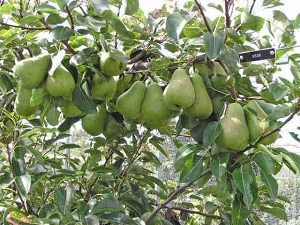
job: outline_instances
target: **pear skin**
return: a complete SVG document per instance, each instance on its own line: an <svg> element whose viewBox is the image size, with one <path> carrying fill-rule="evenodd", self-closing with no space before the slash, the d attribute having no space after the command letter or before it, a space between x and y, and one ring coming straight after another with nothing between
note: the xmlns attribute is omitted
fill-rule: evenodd
<svg viewBox="0 0 300 225"><path fill-rule="evenodd" d="M193 104L189 107L185 109L184 110L185 114L189 115L187 116L197 117L201 119L205 119L209 117L211 114L213 110L213 106L212 101L207 91L206 87L202 78L199 74L195 73L194 72L191 76L191 80L195 91L195 100Z"/></svg>
<svg viewBox="0 0 300 225"><path fill-rule="evenodd" d="M142 104L144 99L146 88L145 84L141 81L137 81L133 83L133 84L128 90L121 95L119 97L116 102L116 108L123 116L126 121L133 121L137 119L140 117L142 108Z"/></svg>
<svg viewBox="0 0 300 225"><path fill-rule="evenodd" d="M72 101L66 100L65 100L60 108L61 110L61 111L65 117L75 117L84 115L84 113L77 108Z"/></svg>
<svg viewBox="0 0 300 225"><path fill-rule="evenodd" d="M110 53L106 52L102 52L100 56L100 64L101 70L105 75L112 76L116 76L122 74L126 67L126 66L123 62L116 59L111 56Z"/></svg>
<svg viewBox="0 0 300 225"><path fill-rule="evenodd" d="M18 92L15 104L15 110L19 115L23 116L27 116L32 115L35 111L36 113L37 108L36 106L32 107L30 103L30 102L32 95L32 90L30 89L25 88L21 86Z"/></svg>
<svg viewBox="0 0 300 225"><path fill-rule="evenodd" d="M91 114L87 114L81 119L81 123L83 130L85 130L88 134L93 136L97 136L103 132L104 131L106 116L107 113L104 104L102 104L97 107L98 111L97 113Z"/></svg>
<svg viewBox="0 0 300 225"><path fill-rule="evenodd" d="M30 89L36 88L42 83L46 76L49 68L51 64L51 56L48 54L43 54L38 56L30 58L25 59L16 63L13 69L14 74L20 79L20 84L23 88Z"/></svg>
<svg viewBox="0 0 300 225"><path fill-rule="evenodd" d="M163 96L163 101L164 103L167 107L168 108L173 111L180 111L178 110L183 109L187 108L193 104L195 99L195 91L193 85L189 76L184 69L179 69L175 70L169 83L164 91Z"/></svg>
<svg viewBox="0 0 300 225"><path fill-rule="evenodd" d="M245 107L246 118L250 134L250 143L255 144L258 140L257 144L260 144L269 145L273 143L278 139L279 135L279 131L276 132L264 138L259 141L258 142L259 138L263 135L270 131L271 129L269 122L267 118L267 114L260 105L257 101L251 100L253 101L249 101Z"/></svg>
<svg viewBox="0 0 300 225"><path fill-rule="evenodd" d="M55 97L64 96L70 96L75 88L75 82L73 77L69 71L62 65L61 65L56 68L56 69L52 75L51 77L50 74L47 78L46 85L47 91L48 89L49 94Z"/></svg>
<svg viewBox="0 0 300 225"><path fill-rule="evenodd" d="M144 99L143 102L141 112L141 116L139 120L145 123L150 123L167 120L167 119L172 117L173 113L173 111L169 110L165 105L163 102L163 91L159 85L155 81L147 86Z"/></svg>
<svg viewBox="0 0 300 225"><path fill-rule="evenodd" d="M221 119L220 123L222 127L222 131L216 141L217 145L218 145L234 152L239 151L240 151L246 148L249 142L249 132L245 117L244 111L242 106L238 103L232 103L230 104L229 104L225 114L223 118Z"/></svg>
<svg viewBox="0 0 300 225"><path fill-rule="evenodd" d="M103 133L106 139L116 139L122 135L122 125L116 121L116 119L110 115L107 115L106 120L105 127Z"/></svg>
<svg viewBox="0 0 300 225"><path fill-rule="evenodd" d="M113 77L111 77L95 75L93 78L91 88L91 96L93 99L100 100L110 99L115 95L116 87L116 83Z"/></svg>

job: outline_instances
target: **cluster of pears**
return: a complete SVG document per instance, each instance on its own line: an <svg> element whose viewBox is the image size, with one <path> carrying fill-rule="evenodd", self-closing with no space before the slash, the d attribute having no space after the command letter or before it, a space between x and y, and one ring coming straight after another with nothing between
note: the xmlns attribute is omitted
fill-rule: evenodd
<svg viewBox="0 0 300 225"><path fill-rule="evenodd" d="M279 136L279 131L275 132L268 136L260 138L265 134L272 129L268 117L267 113L263 110L262 106L258 102L254 100L250 100L245 106L241 106L240 104L235 102L228 105L227 109L224 116L220 121L222 129L222 133L218 137L215 144L212 149L212 153L225 152L237 152L243 150L250 144L260 144L269 145L273 143L277 140Z"/></svg>
<svg viewBox="0 0 300 225"><path fill-rule="evenodd" d="M41 104L48 109L45 112L45 116L51 126L57 124L60 113L55 106L51 107L46 107L44 105L50 105L50 99L60 99L59 104L61 111L65 116L70 117L76 116L83 113L72 103L72 93L75 87L75 82L73 77L71 74L62 64L58 65L51 75L47 74L52 64L51 58L51 54L41 54L41 55L25 59L16 63L13 69L15 75L18 79L19 83L18 88L19 88L15 104L15 111L22 116L29 116L35 113Z"/></svg>
<svg viewBox="0 0 300 225"><path fill-rule="evenodd" d="M203 119L207 118L211 115L213 108L212 102L209 96L202 78L199 74L194 73L190 76L187 74L185 69L179 68L174 71L174 72L170 81L164 91L157 82L153 82L146 86L143 81L137 81L126 91L117 98L116 103L116 108L123 116L126 121L143 124L151 128L156 128L163 126L182 110L187 115Z"/></svg>
<svg viewBox="0 0 300 225"><path fill-rule="evenodd" d="M97 136L101 134L102 134L108 139L113 138L122 134L122 128L121 124L116 121L106 109L106 108L105 104L101 103L101 104L97 106L97 113L84 115L82 119L81 118L81 123L83 130L87 132L89 135L93 136Z"/></svg>

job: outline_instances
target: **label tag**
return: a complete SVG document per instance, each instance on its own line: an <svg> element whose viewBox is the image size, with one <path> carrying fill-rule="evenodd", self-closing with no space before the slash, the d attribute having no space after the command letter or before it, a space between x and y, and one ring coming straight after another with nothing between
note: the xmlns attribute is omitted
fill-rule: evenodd
<svg viewBox="0 0 300 225"><path fill-rule="evenodd" d="M254 51L244 52L239 54L240 62L246 62L257 61L262 60L275 58L275 49L273 48L267 48L269 49L265 49Z"/></svg>

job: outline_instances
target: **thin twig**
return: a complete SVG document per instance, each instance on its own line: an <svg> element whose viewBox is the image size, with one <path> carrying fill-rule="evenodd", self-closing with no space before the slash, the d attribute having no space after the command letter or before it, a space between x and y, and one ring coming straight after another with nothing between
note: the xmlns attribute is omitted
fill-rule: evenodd
<svg viewBox="0 0 300 225"><path fill-rule="evenodd" d="M194 0L194 1L199 9L203 19L206 27L210 33L212 33L212 29L210 27L206 17L204 13L203 9L201 5L198 1L199 0Z"/></svg>
<svg viewBox="0 0 300 225"><path fill-rule="evenodd" d="M14 72L13 71L13 70L7 68L2 65L1 64L0 68L10 73Z"/></svg>
<svg viewBox="0 0 300 225"><path fill-rule="evenodd" d="M253 12L254 6L256 2L256 0L253 0L252 4L249 11L250 14Z"/></svg>
<svg viewBox="0 0 300 225"><path fill-rule="evenodd" d="M206 217L217 219L221 219L221 217L217 215L205 213L201 211L192 210L179 206L173 206L175 207L171 207L171 209L176 210L187 212L193 214L198 214L203 216Z"/></svg>
<svg viewBox="0 0 300 225"><path fill-rule="evenodd" d="M208 169L207 169L196 179L195 180L188 183L180 187L176 190L162 203L155 208L155 209L149 216L145 221L146 224L162 209L166 207L167 204L173 200L183 191L187 188L193 185L196 181L205 176L207 176L211 174L211 171Z"/></svg>
<svg viewBox="0 0 300 225"><path fill-rule="evenodd" d="M72 29L73 31L75 27L74 24L74 20L72 15L70 11L68 6L66 6L66 10L70 19L71 30Z"/></svg>
<svg viewBox="0 0 300 225"><path fill-rule="evenodd" d="M15 28L19 28L25 30L48 30L48 28L44 27L31 27L16 25L10 24L3 22L0 21L0 24L4 26L14 27Z"/></svg>
<svg viewBox="0 0 300 225"><path fill-rule="evenodd" d="M231 0L226 0L224 1L225 7L225 12L226 24L226 28L229 28L230 26L230 18L229 11Z"/></svg>

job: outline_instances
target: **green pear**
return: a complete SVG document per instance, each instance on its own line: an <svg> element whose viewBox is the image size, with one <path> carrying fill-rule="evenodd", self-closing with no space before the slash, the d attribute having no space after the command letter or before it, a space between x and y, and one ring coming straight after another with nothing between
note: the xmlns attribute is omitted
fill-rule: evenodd
<svg viewBox="0 0 300 225"><path fill-rule="evenodd" d="M75 82L73 77L69 71L62 65L59 65L53 73L51 77L50 74L47 78L46 85L47 91L48 89L49 94L55 97L64 96L70 96L75 88Z"/></svg>
<svg viewBox="0 0 300 225"><path fill-rule="evenodd" d="M145 124L150 123L162 121L166 120L172 117L173 113L173 111L171 111L167 108L163 102L163 91L159 85L155 82L154 82L150 84L149 84L146 89L141 111L141 116L138 120L147 123Z"/></svg>
<svg viewBox="0 0 300 225"><path fill-rule="evenodd" d="M141 81L137 81L133 83L133 84L128 90L121 95L119 97L116 102L116 108L123 116L126 121L133 121L137 119L140 117L142 108L142 104L144 99L146 88L145 84Z"/></svg>
<svg viewBox="0 0 300 225"><path fill-rule="evenodd" d="M193 117L197 117L201 119L205 119L209 117L211 114L213 110L213 106L212 101L207 91L206 87L202 78L199 74L195 73L193 73L190 78L192 82L194 90L195 90L195 100L193 104L184 110L184 113L189 116Z"/></svg>
<svg viewBox="0 0 300 225"><path fill-rule="evenodd" d="M106 121L103 133L106 139L116 139L120 136L122 135L122 125L116 121L116 119L110 115L108 115Z"/></svg>
<svg viewBox="0 0 300 225"><path fill-rule="evenodd" d="M65 100L60 108L61 110L61 111L65 117L75 117L84 115L84 113L77 108L72 101L66 100Z"/></svg>
<svg viewBox="0 0 300 225"><path fill-rule="evenodd" d="M126 74L125 72L124 76L123 76L116 81L116 87L115 98L118 98L119 96L130 88L134 79L134 78L133 74Z"/></svg>
<svg viewBox="0 0 300 225"><path fill-rule="evenodd" d="M15 104L15 110L19 115L23 116L27 116L31 115L35 112L36 112L38 108L35 105L34 107L30 105L30 101L32 96L32 89L28 89L21 86L17 94L17 96Z"/></svg>
<svg viewBox="0 0 300 225"><path fill-rule="evenodd" d="M48 123L52 126L56 126L59 122L60 113L55 105L52 105L48 111L46 112L45 116Z"/></svg>
<svg viewBox="0 0 300 225"><path fill-rule="evenodd" d="M122 74L126 67L126 66L123 62L112 57L110 53L106 52L102 52L100 56L100 66L101 70L105 75L112 76L116 76Z"/></svg>
<svg viewBox="0 0 300 225"><path fill-rule="evenodd" d="M46 82L44 81L43 83L36 88L32 89L32 97L30 102L31 106L33 106L42 105L44 101L46 96L47 96L48 92L46 88Z"/></svg>
<svg viewBox="0 0 300 225"><path fill-rule="evenodd" d="M195 97L195 91L193 85L189 76L184 69L178 69L175 70L169 83L163 93L163 101L164 103L167 107L168 108L173 111L179 111L180 109L184 109L190 106L194 103Z"/></svg>
<svg viewBox="0 0 300 225"><path fill-rule="evenodd" d="M245 109L246 118L250 134L250 144L254 144L260 139L262 135L266 134L267 132L271 130L268 119L267 118L267 114L257 102L253 100L248 102L246 106L244 107ZM274 143L278 138L279 137L279 133L278 131L264 138L257 143L267 145Z"/></svg>
<svg viewBox="0 0 300 225"><path fill-rule="evenodd" d="M91 114L87 114L81 119L81 123L83 130L84 130L89 134L93 136L97 136L103 132L104 131L106 116L107 113L106 112L105 106L106 105L102 104L97 107L98 111L97 113Z"/></svg>
<svg viewBox="0 0 300 225"><path fill-rule="evenodd" d="M93 99L100 100L110 99L113 97L114 97L116 89L116 82L113 77L111 77L95 75L93 78L91 88L91 96Z"/></svg>
<svg viewBox="0 0 300 225"><path fill-rule="evenodd" d="M216 141L217 145L218 145L227 149L230 151L240 151L246 148L248 144L249 140L249 131L247 125L243 108L239 103L232 103L230 104L229 104L225 114L223 118L222 118L220 122L222 129L222 131Z"/></svg>
<svg viewBox="0 0 300 225"><path fill-rule="evenodd" d="M36 88L42 83L46 76L49 68L51 64L51 56L48 54L43 54L38 56L30 58L25 59L16 63L13 69L14 74L20 79L20 84L23 88L30 89Z"/></svg>

